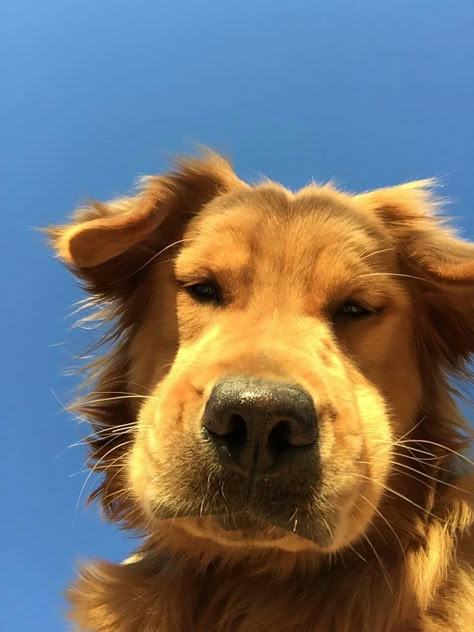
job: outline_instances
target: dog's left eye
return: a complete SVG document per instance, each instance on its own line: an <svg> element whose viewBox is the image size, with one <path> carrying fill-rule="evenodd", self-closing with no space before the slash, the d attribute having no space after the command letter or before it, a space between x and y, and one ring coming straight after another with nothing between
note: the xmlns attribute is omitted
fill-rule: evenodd
<svg viewBox="0 0 474 632"><path fill-rule="evenodd" d="M360 305L360 304L353 301L347 301L339 307L336 316L348 318L355 320L359 320L373 315L374 311Z"/></svg>
<svg viewBox="0 0 474 632"><path fill-rule="evenodd" d="M219 303L221 299L221 294L219 286L215 283L209 282L204 283L199 283L185 286L184 288L186 292L199 302L206 303Z"/></svg>

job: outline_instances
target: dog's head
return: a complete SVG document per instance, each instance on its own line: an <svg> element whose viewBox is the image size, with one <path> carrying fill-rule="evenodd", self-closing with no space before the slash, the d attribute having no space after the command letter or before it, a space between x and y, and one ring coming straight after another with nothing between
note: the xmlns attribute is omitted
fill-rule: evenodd
<svg viewBox="0 0 474 632"><path fill-rule="evenodd" d="M312 185L295 193L269 181L250 187L239 179L225 160L212 154L200 160L185 161L169 175L145 179L138 195L79 210L72 224L50 231L57 253L83 281L103 316L116 324L106 357L91 368L94 387L80 408L91 419L95 433L91 442L93 466L106 473L98 494L110 516L152 532L168 519L195 536L217 540L223 545L251 544L293 550L309 546L332 552L349 545L367 531L388 491L403 497L393 464L421 433L430 438L447 426L439 413L436 388L446 371L460 369L474 347L474 247L453 236L435 215L428 180L358 195L345 194L329 186ZM417 472L417 453L407 465Z"/></svg>

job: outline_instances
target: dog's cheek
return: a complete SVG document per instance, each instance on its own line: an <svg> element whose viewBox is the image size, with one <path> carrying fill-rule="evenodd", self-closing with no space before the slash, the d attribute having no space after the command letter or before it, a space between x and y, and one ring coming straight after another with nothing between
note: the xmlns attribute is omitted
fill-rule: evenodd
<svg viewBox="0 0 474 632"><path fill-rule="evenodd" d="M355 346L355 352L360 369L366 378L383 396L386 402L394 428L394 433L399 436L407 431L413 423L418 411L422 393L422 383L416 342L414 332L411 324L414 319L411 308L404 306L398 312L388 317L384 321L377 329L372 331L370 336L360 338Z"/></svg>
<svg viewBox="0 0 474 632"><path fill-rule="evenodd" d="M150 516L161 510L165 514L185 511L191 504L196 502L194 489L203 465L203 459L199 452L199 427L198 421L202 396L192 385L187 375L186 368L189 364L189 354L181 350L168 375L157 387L140 412L135 440L129 461L129 480L135 498L144 507Z"/></svg>
<svg viewBox="0 0 474 632"><path fill-rule="evenodd" d="M134 443L128 461L128 474L129 484L136 502L143 508L149 517L155 515L160 506L167 507L176 485L174 481L176 471L180 471L180 464L181 456L179 451L182 445L176 436L176 427L173 433L173 420L172 411L165 411L159 403L159 395L156 391L142 409L138 419Z"/></svg>
<svg viewBox="0 0 474 632"><path fill-rule="evenodd" d="M332 455L324 445L321 450L325 458L322 495L325 499L328 509L328 516L333 516L333 522L330 526L333 533L333 543L329 550L338 550L358 539L368 526L379 503L389 471L392 440L391 424L384 399L375 387L360 376L356 383L352 385L357 411L353 416L350 424L341 424L338 428L334 428L331 440L333 444Z"/></svg>
<svg viewBox="0 0 474 632"><path fill-rule="evenodd" d="M176 312L176 286L171 262L165 262L155 266L151 271L147 286L142 291L148 290L148 299L143 318L132 340L130 349L129 388L130 392L148 395L165 377L172 366L178 351L178 328Z"/></svg>
<svg viewBox="0 0 474 632"><path fill-rule="evenodd" d="M144 509L146 513L150 513L154 494L151 482L156 474L154 471L152 453L155 447L153 444L154 440L154 433L150 431L153 427L149 420L152 413L152 403L150 399L142 409L138 418L135 434L132 446L127 459L127 475L128 485L130 492L136 503Z"/></svg>
<svg viewBox="0 0 474 632"><path fill-rule="evenodd" d="M355 390L360 410L364 411L361 417L361 429L363 440L363 454L356 468L354 496L347 517L347 536L351 542L356 540L368 527L377 509L385 489L385 485L390 472L390 467L393 438L393 431L392 424L385 399L379 391L373 385L368 384Z"/></svg>

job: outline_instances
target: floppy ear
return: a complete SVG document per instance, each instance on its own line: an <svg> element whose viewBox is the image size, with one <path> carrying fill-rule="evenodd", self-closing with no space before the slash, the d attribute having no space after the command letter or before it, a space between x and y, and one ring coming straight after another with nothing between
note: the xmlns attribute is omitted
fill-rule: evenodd
<svg viewBox="0 0 474 632"><path fill-rule="evenodd" d="M93 290L105 294L108 288L103 283L118 286L119 277L123 282L127 273L136 270L164 246L171 226L176 229L213 198L238 186L246 186L236 176L230 164L217 154L208 151L202 159L187 159L178 162L176 170L166 175L142 178L140 191L134 197L125 197L106 203L93 202L85 208L78 209L69 225L53 227L47 230L56 253L77 275L93 285Z"/></svg>
<svg viewBox="0 0 474 632"><path fill-rule="evenodd" d="M455 365L474 351L474 244L462 240L447 225L447 221L438 215L440 201L433 196L432 189L434 184L433 180L423 180L390 188L373 191L355 197L357 202L379 217L388 229L397 249L402 273L419 278L413 281L417 299L421 300L430 324L428 345L438 347L450 364Z"/></svg>

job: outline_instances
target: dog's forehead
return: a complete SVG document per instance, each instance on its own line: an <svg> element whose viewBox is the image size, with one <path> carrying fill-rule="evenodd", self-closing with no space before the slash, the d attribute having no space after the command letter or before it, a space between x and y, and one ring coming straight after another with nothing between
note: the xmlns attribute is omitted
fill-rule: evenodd
<svg viewBox="0 0 474 632"><path fill-rule="evenodd" d="M293 259L315 260L324 252L329 253L337 249L339 257L353 258L380 249L380 245L387 237L377 219L370 216L353 202L353 197L339 192L329 187L310 186L295 194L276 184L264 184L241 192L218 197L205 207L189 224L185 233L185 249L190 256L206 257L208 261L232 254L236 263L239 258L263 258L281 257L284 252Z"/></svg>

